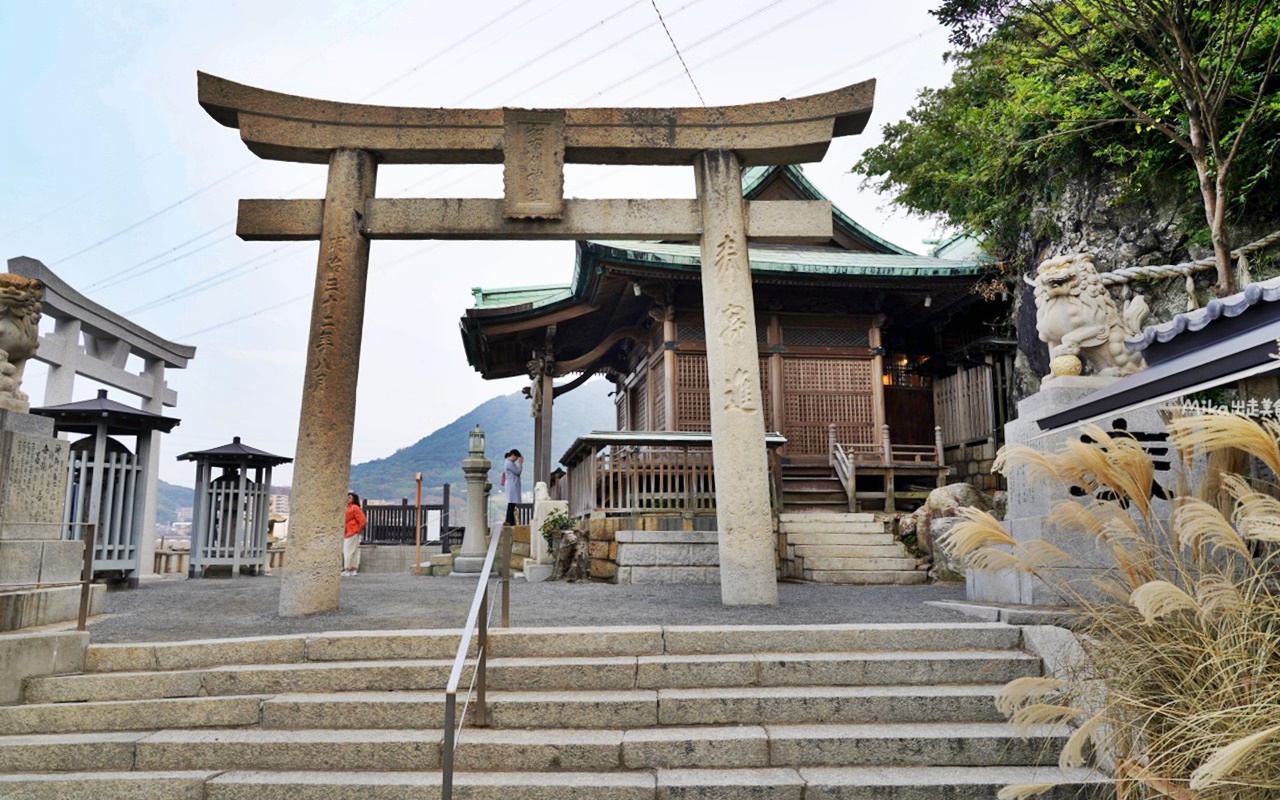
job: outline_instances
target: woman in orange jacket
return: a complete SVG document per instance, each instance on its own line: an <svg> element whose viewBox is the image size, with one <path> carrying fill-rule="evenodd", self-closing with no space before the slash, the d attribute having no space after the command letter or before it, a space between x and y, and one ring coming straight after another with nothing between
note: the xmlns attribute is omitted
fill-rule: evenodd
<svg viewBox="0 0 1280 800"><path fill-rule="evenodd" d="M343 550L343 565L342 576L353 576L358 574L360 556L359 547L363 531L366 525L366 516L360 506L360 500L357 494L349 491L346 511Z"/></svg>

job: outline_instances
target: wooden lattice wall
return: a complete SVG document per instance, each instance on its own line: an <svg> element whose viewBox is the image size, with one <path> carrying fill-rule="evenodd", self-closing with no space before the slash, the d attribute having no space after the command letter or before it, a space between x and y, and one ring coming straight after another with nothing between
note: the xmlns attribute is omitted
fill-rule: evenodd
<svg viewBox="0 0 1280 800"><path fill-rule="evenodd" d="M837 437L841 443L876 442L873 409L870 360L798 357L783 356L784 406L784 434L787 439L786 452L787 456L822 455L828 451L828 425L836 423Z"/></svg>

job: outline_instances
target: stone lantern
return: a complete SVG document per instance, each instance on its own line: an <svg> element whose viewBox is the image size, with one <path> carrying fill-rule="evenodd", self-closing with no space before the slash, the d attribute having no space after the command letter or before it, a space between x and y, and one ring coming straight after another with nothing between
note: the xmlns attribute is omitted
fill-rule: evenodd
<svg viewBox="0 0 1280 800"><path fill-rule="evenodd" d="M481 572L486 552L486 511L487 495L485 486L491 462L484 457L485 436L478 423L468 436L468 455L460 462L467 484L467 514L465 531L460 554L454 559L453 574L472 574Z"/></svg>
<svg viewBox="0 0 1280 800"><path fill-rule="evenodd" d="M67 471L66 499L63 510L64 540L83 540L86 531L91 530L95 542L92 568L94 573L115 572L131 587L136 587L142 567L140 561L144 548L141 536L154 532L143 530L147 490L156 477L148 474L155 432L169 433L180 421L131 407L109 399L106 390L99 390L96 399L31 409L32 414L53 419L55 433L85 434L85 438L71 443ZM134 437L135 443L132 451L116 437Z"/></svg>
<svg viewBox="0 0 1280 800"><path fill-rule="evenodd" d="M185 453L176 458L195 462L197 470L189 577L195 577L198 569L202 576L209 566L225 565L230 567L233 579L239 574L241 567L248 567L255 575L265 571L272 467L291 462L291 458L271 454L243 444L237 435L231 443L209 450ZM213 478L213 470L222 470L219 477Z"/></svg>

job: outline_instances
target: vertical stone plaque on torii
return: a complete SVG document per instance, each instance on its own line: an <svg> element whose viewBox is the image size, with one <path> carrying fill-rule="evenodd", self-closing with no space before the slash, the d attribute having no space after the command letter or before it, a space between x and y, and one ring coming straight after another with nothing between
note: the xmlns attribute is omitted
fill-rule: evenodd
<svg viewBox="0 0 1280 800"><path fill-rule="evenodd" d="M822 94L764 103L709 108L463 109L380 107L309 99L262 90L199 73L199 103L220 123L238 129L247 147L263 158L330 165L327 200L241 200L237 232L247 240L317 240L321 242L293 491L289 568L282 577L280 613L299 616L338 608L338 538L331 535L344 499L349 471L368 246L372 239L655 239L702 243L704 304L719 336L708 348L708 379L715 398L712 414L722 602L729 605L774 604L777 600L759 371L754 337L742 334L755 329L747 242L826 242L832 235L832 206L826 201L743 201L739 174L742 167L821 161L833 137L861 133L872 111L874 80ZM698 184L698 199L562 199L564 163L693 166ZM374 196L375 176L379 164L504 163L504 198L394 199ZM340 314L325 310L327 297L343 297Z"/></svg>
<svg viewBox="0 0 1280 800"><path fill-rule="evenodd" d="M506 218L561 219L563 205L564 131L564 110L545 111L504 108L503 152L504 156L504 196L503 213Z"/></svg>

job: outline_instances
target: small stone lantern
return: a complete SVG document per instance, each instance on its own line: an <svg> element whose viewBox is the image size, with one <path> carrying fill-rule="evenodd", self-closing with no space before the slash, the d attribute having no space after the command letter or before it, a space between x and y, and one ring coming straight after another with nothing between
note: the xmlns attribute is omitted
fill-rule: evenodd
<svg viewBox="0 0 1280 800"><path fill-rule="evenodd" d="M468 456L474 458L483 458L485 449L485 435L477 422L475 427L469 434L469 443Z"/></svg>

